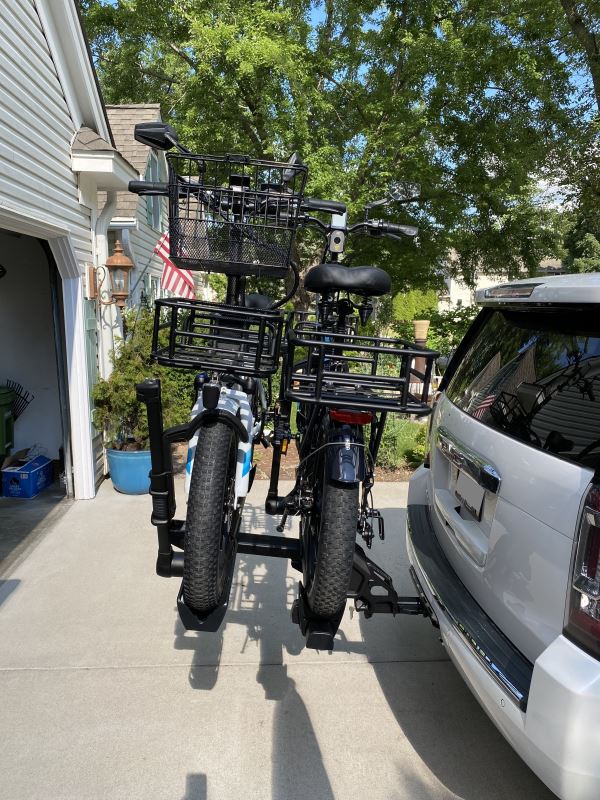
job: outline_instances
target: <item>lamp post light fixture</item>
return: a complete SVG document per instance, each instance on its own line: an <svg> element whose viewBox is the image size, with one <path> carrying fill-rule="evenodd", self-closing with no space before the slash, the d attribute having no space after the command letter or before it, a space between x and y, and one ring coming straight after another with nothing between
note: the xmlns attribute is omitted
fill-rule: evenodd
<svg viewBox="0 0 600 800"><path fill-rule="evenodd" d="M103 304L115 303L122 311L129 295L129 274L134 265L130 258L125 255L120 240L116 240L113 254L106 260L105 269L108 273L110 285L111 301Z"/></svg>

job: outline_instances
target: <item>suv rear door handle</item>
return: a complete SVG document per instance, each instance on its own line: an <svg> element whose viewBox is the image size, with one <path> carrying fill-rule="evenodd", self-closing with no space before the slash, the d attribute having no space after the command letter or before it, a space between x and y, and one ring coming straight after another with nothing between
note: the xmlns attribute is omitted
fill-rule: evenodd
<svg viewBox="0 0 600 800"><path fill-rule="evenodd" d="M474 451L451 434L445 428L441 427L436 431L438 446L443 454L456 466L470 475L480 486L494 494L498 494L501 484L501 477L495 467L487 462L482 456Z"/></svg>

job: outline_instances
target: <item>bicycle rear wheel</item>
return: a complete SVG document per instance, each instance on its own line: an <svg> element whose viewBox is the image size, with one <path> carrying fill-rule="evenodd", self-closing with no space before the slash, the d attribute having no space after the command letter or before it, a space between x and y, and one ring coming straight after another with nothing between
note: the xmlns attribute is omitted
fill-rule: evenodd
<svg viewBox="0 0 600 800"><path fill-rule="evenodd" d="M359 486L336 484L324 479L320 503L316 503L310 522L304 529L305 566L304 577L308 601L312 611L320 617L332 618L339 614L344 607L351 578L358 521Z"/></svg>
<svg viewBox="0 0 600 800"><path fill-rule="evenodd" d="M219 604L235 560L234 527L237 514L234 509L237 444L234 432L225 424L217 422L201 428L196 448L189 492L184 549L183 597L187 606L197 612L205 613L214 610Z"/></svg>

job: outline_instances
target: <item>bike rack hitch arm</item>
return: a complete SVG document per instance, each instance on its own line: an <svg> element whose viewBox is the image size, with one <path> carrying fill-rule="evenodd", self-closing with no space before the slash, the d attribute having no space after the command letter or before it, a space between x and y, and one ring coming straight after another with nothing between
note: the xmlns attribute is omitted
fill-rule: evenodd
<svg viewBox="0 0 600 800"><path fill-rule="evenodd" d="M170 445L165 442L164 435L160 379L148 379L136 385L136 398L146 405L148 419L149 439L151 457L150 492L152 499L152 510L151 523L157 527L158 543L158 554L156 566L157 573L162 576L170 576L173 553L170 538L170 524L176 509Z"/></svg>

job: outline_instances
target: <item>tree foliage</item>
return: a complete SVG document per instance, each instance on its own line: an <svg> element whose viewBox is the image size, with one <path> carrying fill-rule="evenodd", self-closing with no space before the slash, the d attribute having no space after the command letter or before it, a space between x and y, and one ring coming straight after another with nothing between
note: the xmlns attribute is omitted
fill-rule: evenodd
<svg viewBox="0 0 600 800"><path fill-rule="evenodd" d="M114 103L160 101L164 118L176 126L186 144L201 151L239 151L280 158L297 149L310 166L310 194L346 200L355 216L365 202L386 194L392 181L419 182L420 192L384 212L397 221L420 225L417 244L358 242L354 258L375 259L392 273L396 290L435 285L442 273L457 269L469 281L476 270L507 275L535 271L541 258L555 253L559 240L553 214L539 199L539 180L567 186L575 206L598 191L597 173L589 168L595 161L600 78L596 34L599 0L513 0L505 5L489 0L389 0L383 3L370 0L201 0L82 0L82 9L105 97Z"/></svg>
<svg viewBox="0 0 600 800"><path fill-rule="evenodd" d="M431 315L437 310L438 304L438 298L437 294L434 290L424 291L414 289L407 292L399 292L393 299L392 308L394 321L409 321L423 319L429 319Z"/></svg>

